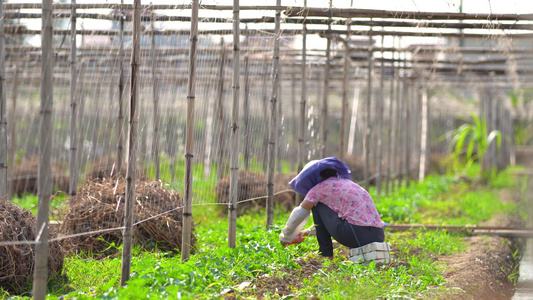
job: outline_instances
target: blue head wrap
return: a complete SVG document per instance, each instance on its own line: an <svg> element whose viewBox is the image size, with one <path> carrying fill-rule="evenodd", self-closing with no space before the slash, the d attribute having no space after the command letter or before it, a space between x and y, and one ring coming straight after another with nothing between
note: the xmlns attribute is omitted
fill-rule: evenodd
<svg viewBox="0 0 533 300"><path fill-rule="evenodd" d="M317 184L321 182L320 173L321 172L326 169L333 169L337 171L339 177L347 179L351 179L350 175L351 171L347 165L336 157L329 157L319 160L315 160L308 162L298 175L289 182L289 185L297 192L304 195L312 188Z"/></svg>

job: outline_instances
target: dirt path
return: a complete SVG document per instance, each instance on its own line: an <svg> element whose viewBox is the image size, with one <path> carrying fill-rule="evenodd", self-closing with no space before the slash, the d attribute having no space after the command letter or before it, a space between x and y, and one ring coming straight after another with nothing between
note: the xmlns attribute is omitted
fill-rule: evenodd
<svg viewBox="0 0 533 300"><path fill-rule="evenodd" d="M519 273L519 268L517 258L517 249L524 246L524 240L484 236L465 237L469 245L466 251L457 255L441 258L440 261L448 267L443 275L446 280L446 286L451 288L451 292L438 299L511 299L514 293L516 280ZM519 227L527 224L520 216L498 215L482 225L495 226ZM533 168L533 148L529 149L523 149L517 152L516 163L524 165L528 168ZM500 195L500 199L518 204L522 200L519 191L513 191L503 190ZM530 180L529 194L533 194L533 181Z"/></svg>

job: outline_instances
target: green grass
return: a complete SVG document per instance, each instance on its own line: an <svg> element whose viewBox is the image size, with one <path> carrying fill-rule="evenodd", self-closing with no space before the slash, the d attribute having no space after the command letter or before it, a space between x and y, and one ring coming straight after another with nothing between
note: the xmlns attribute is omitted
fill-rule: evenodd
<svg viewBox="0 0 533 300"><path fill-rule="evenodd" d="M265 227L266 217L264 211L249 213L237 219L237 247L229 248L227 244L228 220L219 207L212 205L193 206L197 252L186 262L181 262L180 256L162 252L145 252L135 248L131 267L132 275L127 287L119 287L120 281L121 257L115 257L99 260L94 259L89 255L72 255L66 258L64 272L69 278L68 284L61 286L50 286L48 299L144 299L148 298L173 299L214 299L225 288L235 289L243 281L254 281L263 276L282 277L288 276L287 271L301 268L294 260L317 250L316 238L307 238L302 244L281 247L278 236L290 213L276 208L273 226L266 232ZM444 255L452 255L465 249L464 236L442 230L434 231L421 229L408 232L387 232L387 239L395 249L395 263L387 266L364 266L352 263L336 251L336 257L333 263L328 262L310 278L304 280L303 288L297 290L288 298L305 299L312 297L336 299L416 298L431 291L440 290L443 282L441 265L437 265L435 258ZM480 186L444 176L429 176L424 182L397 189L389 195L376 198L375 202L385 221L395 223L444 224L476 224L491 217L496 213L510 213L517 210L513 205L500 203L496 195L498 188L515 188L521 185L510 179L509 173L503 172L490 186ZM210 179L194 181L196 185L209 189L205 194L208 201L215 201ZM35 207L36 197L25 197L14 200L22 206L30 208ZM275 291L270 291L265 298L279 298ZM53 202L53 206L61 207L63 201ZM251 296L245 291L240 291L242 297ZM252 286L248 293L254 292Z"/></svg>

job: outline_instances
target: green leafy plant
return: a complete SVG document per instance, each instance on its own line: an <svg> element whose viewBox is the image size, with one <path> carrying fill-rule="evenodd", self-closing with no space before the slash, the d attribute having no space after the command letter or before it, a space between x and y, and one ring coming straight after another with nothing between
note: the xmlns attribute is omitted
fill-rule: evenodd
<svg viewBox="0 0 533 300"><path fill-rule="evenodd" d="M498 150L501 145L501 133L497 130L493 130L488 133L486 121L484 118L480 118L473 114L471 115L472 123L467 122L452 132L452 137L451 146L453 149L454 164L456 167L460 165L461 160L464 159L464 167L467 168L471 166L474 162L482 162L492 142L496 141ZM492 171L491 169L490 172L482 171L483 175L490 175Z"/></svg>

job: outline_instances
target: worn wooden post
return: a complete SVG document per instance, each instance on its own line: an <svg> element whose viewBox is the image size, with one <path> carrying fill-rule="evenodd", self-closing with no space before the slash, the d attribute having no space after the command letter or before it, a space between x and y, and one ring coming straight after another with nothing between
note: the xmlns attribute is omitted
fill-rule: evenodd
<svg viewBox="0 0 533 300"><path fill-rule="evenodd" d="M217 180L219 180L223 177L224 171L224 160L225 138L225 131L224 104L224 67L226 59L224 45L224 38L222 37L220 42L221 44L221 55L219 71L218 75L217 100L216 108L217 126L218 130L217 135L218 142L217 153Z"/></svg>
<svg viewBox="0 0 533 300"><path fill-rule="evenodd" d="M153 11L153 7L152 5L151 24L152 29L151 34L151 39L152 61L152 86L153 112L153 133L152 150L154 159L155 173L155 179L158 180L160 179L160 171L159 136L159 115L160 117L159 108L158 81L157 70L156 45L154 21L155 16Z"/></svg>
<svg viewBox="0 0 533 300"><path fill-rule="evenodd" d="M350 56L350 44L349 44L351 37L351 19L347 19L346 22L347 29L347 33L345 42L345 46L343 68L342 98L341 113L341 118L339 142L339 158L342 162L344 160L345 152L346 124L346 120L348 112L349 79Z"/></svg>
<svg viewBox="0 0 533 300"><path fill-rule="evenodd" d="M239 114L240 80L240 7L239 0L234 0L233 3L233 87L232 85L233 93L232 120L231 131L231 138L232 148L230 160L230 195L228 208L229 214L229 221L228 244L230 248L234 248L236 243L236 228L238 195L238 186L239 180L238 176L239 166L239 132L238 128Z"/></svg>
<svg viewBox="0 0 533 300"><path fill-rule="evenodd" d="M0 199L4 199L8 197L8 147L7 138L8 134L7 121L7 109L5 68L5 45L4 22L3 3L0 3L0 16L2 19L0 22Z"/></svg>
<svg viewBox="0 0 533 300"><path fill-rule="evenodd" d="M77 58L76 35L76 0L71 0L72 5L71 16L71 60L70 71L71 75L70 96L70 106L71 110L70 123L70 150L69 173L69 205L73 207L75 197L77 193L78 174L77 161L77 100L76 96L77 90Z"/></svg>
<svg viewBox="0 0 533 300"><path fill-rule="evenodd" d="M119 54L119 70L118 93L118 110L116 130L117 134L117 168L116 168L118 176L121 176L122 172L122 166L124 158L124 143L123 139L124 135L123 131L124 121L124 106L123 102L124 98L123 95L125 86L124 75L124 32L125 12L121 9L121 15L119 23L120 27L120 31ZM123 5L125 1L121 0L121 4ZM77 150L81 152L81 149Z"/></svg>
<svg viewBox="0 0 533 300"><path fill-rule="evenodd" d="M198 33L198 20L199 0L193 0L192 4L191 17L189 60L189 73L187 89L187 115L185 157L185 183L184 202L185 206L183 214L182 237L182 247L181 251L182 261L188 260L190 256L191 244L192 220L192 172L193 166L192 162L193 158L194 140L194 112L196 80L196 65Z"/></svg>
<svg viewBox="0 0 533 300"><path fill-rule="evenodd" d="M429 115L428 100L428 96L427 87L422 87L422 101L422 105L420 113L421 113L421 135L420 142L421 140L420 149L420 156L419 173L418 180L422 181L425 179L428 153L428 135Z"/></svg>
<svg viewBox="0 0 533 300"><path fill-rule="evenodd" d="M372 78L373 56L372 46L373 46L372 32L372 28L370 28L369 35L369 45L370 49L368 52L368 56L367 69L368 73L367 80L367 94L365 111L366 111L363 148L364 156L364 179L365 187L368 191L370 184L370 158L371 124L372 90Z"/></svg>
<svg viewBox="0 0 533 300"><path fill-rule="evenodd" d="M51 156L53 132L53 69L54 65L53 46L53 13L52 0L43 0L42 5L42 39L41 92L40 115L39 140L39 159L38 182L38 204L35 242L35 259L33 279L33 296L35 300L44 300L47 293L48 263L48 253L49 249L48 242L49 207L52 191L51 160Z"/></svg>
<svg viewBox="0 0 533 300"><path fill-rule="evenodd" d="M138 90L139 82L138 73L140 66L140 41L141 31L140 24L141 4L141 0L134 0L132 43L130 86L130 101L129 118L128 141L127 161L124 222L122 259L121 286L125 286L127 281L130 279L131 255L133 241L134 207L136 200L135 185L136 187L136 175L137 141L138 109L137 105L138 101Z"/></svg>
<svg viewBox="0 0 533 300"><path fill-rule="evenodd" d="M11 121L10 136L10 140L8 162L8 173L10 178L11 176L11 181L8 181L8 199L12 199L14 195L14 169L15 161L16 139L16 113L17 101L19 78L19 69L16 65L14 68L12 98L12 108L10 114Z"/></svg>
<svg viewBox="0 0 533 300"><path fill-rule="evenodd" d="M330 14L328 19L327 36L325 58L326 60L324 69L323 88L322 100L321 111L321 120L319 129L321 156L322 158L326 157L327 151L328 119L329 85L330 79L331 57L331 27L332 19ZM332 6L332 0L330 0L329 3L330 9Z"/></svg>
<svg viewBox="0 0 533 300"><path fill-rule="evenodd" d="M280 32L281 11L277 10L275 16L275 35L273 55L273 78L270 108L269 130L268 151L267 193L266 214L266 229L268 230L273 223L274 195L274 178L276 157L275 156L276 151L277 119L277 105L279 82L279 62L280 42L281 30ZM276 6L281 6L281 0L276 0Z"/></svg>

